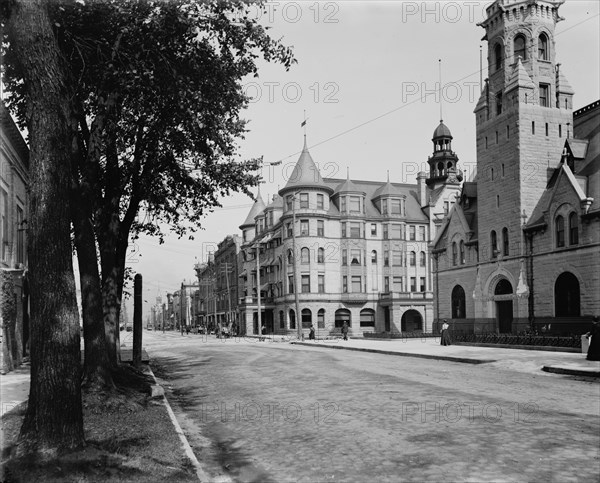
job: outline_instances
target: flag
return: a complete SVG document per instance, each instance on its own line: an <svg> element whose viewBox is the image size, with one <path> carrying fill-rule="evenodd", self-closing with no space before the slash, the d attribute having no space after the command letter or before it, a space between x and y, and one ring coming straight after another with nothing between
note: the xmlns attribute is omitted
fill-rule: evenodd
<svg viewBox="0 0 600 483"><path fill-rule="evenodd" d="M270 163L271 166L277 166L281 164L282 163L281 159L280 161Z"/></svg>
<svg viewBox="0 0 600 483"><path fill-rule="evenodd" d="M306 124L306 120L305 120L301 123L301 127L304 127Z"/></svg>

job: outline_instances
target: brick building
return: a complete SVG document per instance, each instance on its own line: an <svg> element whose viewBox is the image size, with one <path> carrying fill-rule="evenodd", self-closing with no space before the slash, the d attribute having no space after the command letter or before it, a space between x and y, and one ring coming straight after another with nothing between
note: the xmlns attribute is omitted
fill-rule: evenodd
<svg viewBox="0 0 600 483"><path fill-rule="evenodd" d="M266 206L259 194L245 221L240 227L242 231L239 314L241 332L257 334L259 329L258 306L261 312L260 321L268 333L297 333L299 327L306 335L312 324L320 337L338 332L345 320L354 336L369 332L431 331L434 316L433 292L428 245L460 189L461 173L457 166L458 158L451 148L452 135L441 121L433 136L434 153L429 159L430 173L419 173L417 184L407 184L345 179L322 178L305 142L303 150L285 187Z"/></svg>
<svg viewBox="0 0 600 483"><path fill-rule="evenodd" d="M487 18L480 24L487 33L489 78L475 109L477 140L477 175L475 181L464 183L458 203L453 207L433 242L436 318L452 319L455 330L482 332L516 333L543 327L557 333L581 332L593 315L600 313L600 106L597 102L573 113L573 91L556 61L554 33L562 0L515 1L497 0L487 8Z"/></svg>

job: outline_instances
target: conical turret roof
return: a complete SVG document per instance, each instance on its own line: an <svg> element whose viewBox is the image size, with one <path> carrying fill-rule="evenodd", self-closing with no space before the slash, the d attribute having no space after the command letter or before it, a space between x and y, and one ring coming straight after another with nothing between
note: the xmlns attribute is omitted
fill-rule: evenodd
<svg viewBox="0 0 600 483"><path fill-rule="evenodd" d="M255 222L255 217L264 211L265 205L260 193L260 188L259 188L256 199L245 221L239 228L242 229L249 226L254 226Z"/></svg>
<svg viewBox="0 0 600 483"><path fill-rule="evenodd" d="M280 195L288 191L303 188L318 188L332 193L333 189L325 184L315 163L307 147L306 137L305 135L303 149L295 166L285 187L279 191Z"/></svg>

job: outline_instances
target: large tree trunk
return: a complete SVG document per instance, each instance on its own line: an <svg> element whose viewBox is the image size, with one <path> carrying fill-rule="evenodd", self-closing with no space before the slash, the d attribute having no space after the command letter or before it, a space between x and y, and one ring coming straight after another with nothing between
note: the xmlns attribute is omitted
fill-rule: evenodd
<svg viewBox="0 0 600 483"><path fill-rule="evenodd" d="M31 381L28 405L20 436L19 453L34 452L43 457L53 457L59 450L76 448L84 444L81 392L80 331L73 272L70 233L69 192L70 184L70 92L66 70L59 55L44 3L40 0L16 0L7 23L9 40L16 50L23 69L28 105L28 126L30 138L30 195L28 227L31 309Z"/></svg>
<svg viewBox="0 0 600 483"><path fill-rule="evenodd" d="M111 388L115 386L110 371L110 364L107 351L106 334L104 322L102 300L102 293L96 248L95 237L91 221L86 214L88 208L80 195L74 189L71 200L71 208L79 268L82 300L82 311L84 338L84 355L83 384L88 387L94 387L98 389Z"/></svg>

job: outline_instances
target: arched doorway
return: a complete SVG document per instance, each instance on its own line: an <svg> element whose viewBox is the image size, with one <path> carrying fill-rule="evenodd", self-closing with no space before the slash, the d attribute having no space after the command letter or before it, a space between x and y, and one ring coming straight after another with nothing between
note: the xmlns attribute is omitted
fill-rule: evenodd
<svg viewBox="0 0 600 483"><path fill-rule="evenodd" d="M402 315L401 322L401 332L407 332L422 331L422 319L421 314L417 311L412 309L407 311Z"/></svg>
<svg viewBox="0 0 600 483"><path fill-rule="evenodd" d="M350 310L346 309L338 309L335 313L335 319L334 323L336 328L341 328L343 325L345 321L347 325L347 326L351 328L351 314Z"/></svg>
<svg viewBox="0 0 600 483"><path fill-rule="evenodd" d="M511 283L505 278L499 280L494 289L494 298L496 306L496 319L499 333L512 333L513 309L513 303L512 299L513 289Z"/></svg>
<svg viewBox="0 0 600 483"><path fill-rule="evenodd" d="M457 285L452 289L451 300L451 311L453 319L461 319L466 317L465 311L466 299L464 290L461 285Z"/></svg>
<svg viewBox="0 0 600 483"><path fill-rule="evenodd" d="M555 307L555 316L558 317L580 316L580 289L579 282L576 276L569 272L563 272L556 280L554 289Z"/></svg>

